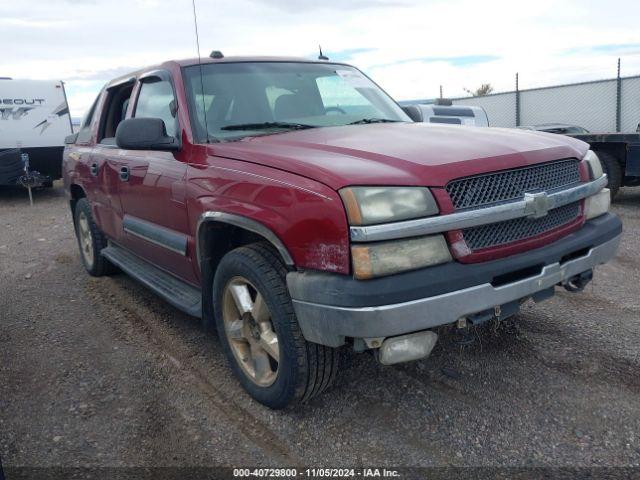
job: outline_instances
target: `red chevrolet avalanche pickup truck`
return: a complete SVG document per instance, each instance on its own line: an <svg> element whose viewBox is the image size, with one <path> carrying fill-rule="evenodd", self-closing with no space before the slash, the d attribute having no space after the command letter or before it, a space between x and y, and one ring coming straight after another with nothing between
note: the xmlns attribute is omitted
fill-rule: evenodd
<svg viewBox="0 0 640 480"><path fill-rule="evenodd" d="M84 119L80 132L66 140L64 174L83 263L90 275L104 275L118 268L134 277L176 307L203 320L204 326L215 327L232 369L250 395L273 409L316 396L331 384L339 367L339 350L346 345L358 351L370 350L385 365L427 357L437 338L435 327L448 324L471 325L512 316L526 299L540 301L552 296L557 285L578 292L592 277L593 268L616 255L622 223L610 213L607 180L597 156L580 140L538 132L414 123L384 91L356 68L340 63L284 58L216 58L171 61L123 76L107 84Z"/></svg>

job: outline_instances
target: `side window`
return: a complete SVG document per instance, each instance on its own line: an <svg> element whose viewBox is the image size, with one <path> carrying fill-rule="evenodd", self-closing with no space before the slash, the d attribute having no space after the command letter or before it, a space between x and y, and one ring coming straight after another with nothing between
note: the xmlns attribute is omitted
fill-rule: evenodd
<svg viewBox="0 0 640 480"><path fill-rule="evenodd" d="M102 91L94 101L88 112L85 115L81 123L77 138L75 143L88 143L91 139L91 128L94 115L97 105L102 94Z"/></svg>
<svg viewBox="0 0 640 480"><path fill-rule="evenodd" d="M133 87L133 82L115 86L107 89L107 95L102 112L98 134L98 142L103 145L115 145L115 137L117 128L120 122L124 120L131 95Z"/></svg>
<svg viewBox="0 0 640 480"><path fill-rule="evenodd" d="M159 118L164 121L168 136L176 136L177 132L176 105L172 85L167 80L157 80L155 81L147 81L142 84L137 101L134 117L144 117Z"/></svg>

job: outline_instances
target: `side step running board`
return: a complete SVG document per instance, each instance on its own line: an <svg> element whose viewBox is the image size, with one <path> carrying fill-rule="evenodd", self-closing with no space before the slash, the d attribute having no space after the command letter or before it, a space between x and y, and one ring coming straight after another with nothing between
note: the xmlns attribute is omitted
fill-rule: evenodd
<svg viewBox="0 0 640 480"><path fill-rule="evenodd" d="M110 243L108 247L101 251L102 255L119 268L152 290L172 305L190 315L201 318L202 314L201 291L168 273L156 267L120 246Z"/></svg>

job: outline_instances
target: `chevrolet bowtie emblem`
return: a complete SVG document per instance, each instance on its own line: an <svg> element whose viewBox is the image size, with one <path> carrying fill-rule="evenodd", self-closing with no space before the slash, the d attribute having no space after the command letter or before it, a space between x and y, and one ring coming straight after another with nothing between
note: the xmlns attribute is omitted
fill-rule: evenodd
<svg viewBox="0 0 640 480"><path fill-rule="evenodd" d="M525 214L530 218L535 218L533 219L544 217L553 206L552 201L544 191L539 193L525 193L524 197L525 203Z"/></svg>

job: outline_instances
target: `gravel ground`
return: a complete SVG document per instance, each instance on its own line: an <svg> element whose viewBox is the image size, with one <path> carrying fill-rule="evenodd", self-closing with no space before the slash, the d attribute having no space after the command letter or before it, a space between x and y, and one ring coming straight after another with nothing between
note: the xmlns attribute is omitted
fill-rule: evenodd
<svg viewBox="0 0 640 480"><path fill-rule="evenodd" d="M526 305L522 313L510 321L477 329L475 343L461 347L452 332L444 331L430 359L394 367L379 366L370 355L352 355L334 388L310 404L279 412L270 411L249 398L232 377L215 336L203 334L198 322L173 308L123 274L97 279L89 277L81 266L67 203L59 183L54 189L35 192L35 206L30 209L25 191L0 191L0 457L6 466L43 466L274 465L354 466L359 465L437 466L640 466L640 259L640 189L626 189L612 209L623 218L625 229L621 250L614 261L599 268L594 281L582 295L559 292L554 299L539 305Z"/></svg>

